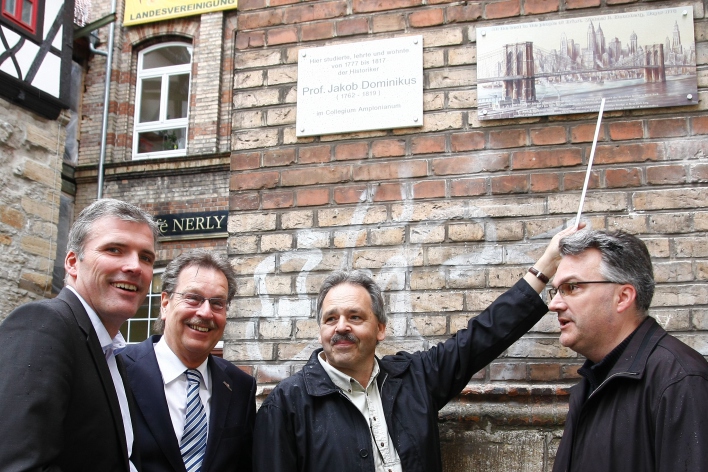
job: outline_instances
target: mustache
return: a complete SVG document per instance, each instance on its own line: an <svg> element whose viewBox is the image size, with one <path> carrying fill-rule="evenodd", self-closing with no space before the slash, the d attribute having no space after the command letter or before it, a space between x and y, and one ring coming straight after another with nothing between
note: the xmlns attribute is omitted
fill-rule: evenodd
<svg viewBox="0 0 708 472"><path fill-rule="evenodd" d="M194 325L210 329L217 329L217 326L215 322L211 320L206 320L195 317L188 320L183 323L190 325Z"/></svg>
<svg viewBox="0 0 708 472"><path fill-rule="evenodd" d="M348 341L353 343L357 343L358 342L358 338L352 334L350 333L343 334L335 333L330 340L330 344L335 344L341 341Z"/></svg>

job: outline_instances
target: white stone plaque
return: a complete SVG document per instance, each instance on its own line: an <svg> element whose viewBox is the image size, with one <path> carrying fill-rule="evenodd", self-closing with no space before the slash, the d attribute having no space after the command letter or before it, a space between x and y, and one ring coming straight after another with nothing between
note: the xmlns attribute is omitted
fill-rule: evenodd
<svg viewBox="0 0 708 472"><path fill-rule="evenodd" d="M306 49L299 51L296 133L297 137L371 130L423 126L423 88L422 35L396 38Z"/></svg>

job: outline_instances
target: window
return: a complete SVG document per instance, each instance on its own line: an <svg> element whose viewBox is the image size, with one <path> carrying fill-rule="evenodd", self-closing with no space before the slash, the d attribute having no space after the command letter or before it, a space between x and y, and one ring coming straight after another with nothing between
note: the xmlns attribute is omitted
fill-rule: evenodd
<svg viewBox="0 0 708 472"><path fill-rule="evenodd" d="M159 272L155 270L152 283L147 298L134 317L130 318L121 326L120 330L127 343L133 343L142 342L153 334L152 327L155 320L160 316L161 294L161 288L162 284L161 277L164 269L160 269Z"/></svg>
<svg viewBox="0 0 708 472"><path fill-rule="evenodd" d="M37 6L38 0L2 0L2 15L24 29L31 33L36 33L37 19Z"/></svg>
<svg viewBox="0 0 708 472"><path fill-rule="evenodd" d="M181 156L186 155L188 111L191 71L192 47L179 43L165 43L142 51L138 57L138 64L133 142L133 153L134 159Z"/></svg>

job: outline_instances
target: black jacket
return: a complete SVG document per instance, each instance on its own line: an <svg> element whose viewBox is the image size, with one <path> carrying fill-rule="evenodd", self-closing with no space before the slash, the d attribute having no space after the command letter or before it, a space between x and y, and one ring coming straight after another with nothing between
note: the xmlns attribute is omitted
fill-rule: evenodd
<svg viewBox="0 0 708 472"><path fill-rule="evenodd" d="M659 472L708 471L708 364L700 354L670 335L652 318L647 318L635 332L619 359L599 387L584 402L590 383L584 379L571 389L570 405L564 433L555 460L553 472L596 472L626 471Z"/></svg>
<svg viewBox="0 0 708 472"><path fill-rule="evenodd" d="M548 310L539 295L522 279L454 336L427 351L412 354L403 352L379 359L380 373L377 379L389 433L399 455L405 472L433 472L441 470L438 423L438 411L465 387L472 375L494 359L531 328ZM375 470L369 426L359 411L335 386L316 358L321 349L317 349L302 370L279 384L267 398L257 414L254 438L254 471L263 472L370 472Z"/></svg>

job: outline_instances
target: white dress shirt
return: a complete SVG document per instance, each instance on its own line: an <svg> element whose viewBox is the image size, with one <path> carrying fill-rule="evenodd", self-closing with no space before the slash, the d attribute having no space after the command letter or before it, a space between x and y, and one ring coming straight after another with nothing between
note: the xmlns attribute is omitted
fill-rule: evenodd
<svg viewBox="0 0 708 472"><path fill-rule="evenodd" d="M84 307L91 321L106 359L118 399L126 438L127 452L129 459L130 472L137 472L136 468L130 459L132 453L134 437L127 397L122 378L119 373L115 356L117 350L123 349L126 344L120 330L115 337L111 338L102 322L96 313L78 293L73 287L67 286L79 299Z"/></svg>
<svg viewBox="0 0 708 472"><path fill-rule="evenodd" d="M165 396L178 445L180 444L184 430L184 424L186 412L187 396L187 380L185 372L188 368L184 365L168 345L163 335L154 346L155 353L164 384ZM208 426L210 415L211 381L209 373L208 358L196 369L201 373L202 379L200 386L199 393L205 412Z"/></svg>
<svg viewBox="0 0 708 472"><path fill-rule="evenodd" d="M357 380L341 372L326 362L323 351L317 358L332 381L362 414L370 429L374 454L375 472L402 472L401 462L388 431L381 399L376 380L380 370L376 358L371 376L365 388Z"/></svg>

